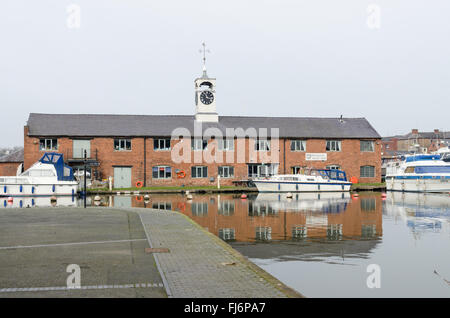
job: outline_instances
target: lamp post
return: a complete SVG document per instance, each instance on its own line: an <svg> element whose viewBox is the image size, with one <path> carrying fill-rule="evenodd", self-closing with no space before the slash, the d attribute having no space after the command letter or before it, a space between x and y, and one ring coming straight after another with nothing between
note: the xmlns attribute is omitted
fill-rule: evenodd
<svg viewBox="0 0 450 318"><path fill-rule="evenodd" d="M88 151L84 150L84 208L86 208L86 199L87 191L86 187L87 169L87 152Z"/></svg>

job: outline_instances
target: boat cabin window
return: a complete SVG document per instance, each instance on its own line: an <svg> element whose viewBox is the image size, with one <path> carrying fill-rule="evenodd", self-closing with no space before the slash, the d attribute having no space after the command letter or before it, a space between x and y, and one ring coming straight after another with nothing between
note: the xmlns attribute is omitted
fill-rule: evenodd
<svg viewBox="0 0 450 318"><path fill-rule="evenodd" d="M419 166L415 167L415 172L418 173L439 173L446 174L450 173L450 166Z"/></svg>
<svg viewBox="0 0 450 318"><path fill-rule="evenodd" d="M55 175L53 171L51 170L39 170L35 169L37 170L29 170L24 172L21 176L40 177L54 177Z"/></svg>
<svg viewBox="0 0 450 318"><path fill-rule="evenodd" d="M408 166L405 170L405 173L414 173L415 169L415 167L411 166L409 168Z"/></svg>

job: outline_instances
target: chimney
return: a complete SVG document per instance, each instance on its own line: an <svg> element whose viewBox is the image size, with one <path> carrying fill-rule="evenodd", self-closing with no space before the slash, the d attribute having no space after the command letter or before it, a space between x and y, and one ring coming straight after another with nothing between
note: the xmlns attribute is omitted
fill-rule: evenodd
<svg viewBox="0 0 450 318"><path fill-rule="evenodd" d="M412 134L418 134L418 132L419 134L418 129L412 129Z"/></svg>

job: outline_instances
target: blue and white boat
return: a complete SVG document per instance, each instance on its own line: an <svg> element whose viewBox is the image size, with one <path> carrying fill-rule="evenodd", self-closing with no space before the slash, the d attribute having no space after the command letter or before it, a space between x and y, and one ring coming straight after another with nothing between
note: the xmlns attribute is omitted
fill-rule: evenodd
<svg viewBox="0 0 450 318"><path fill-rule="evenodd" d="M393 191L416 192L433 192L437 193L442 192L450 192L450 163L443 161L439 155L410 155L402 158L398 161L389 164L386 169L386 184L387 190Z"/></svg>
<svg viewBox="0 0 450 318"><path fill-rule="evenodd" d="M45 153L39 161L32 165L29 169L17 176L6 176L0 177L0 197L13 197L22 196L26 197L43 196L51 196L76 195L78 184L74 177L72 168L64 163L63 155L59 153Z"/></svg>
<svg viewBox="0 0 450 318"><path fill-rule="evenodd" d="M347 180L346 172L340 170L320 169L309 169L303 174L276 175L269 177L252 179L259 192L334 192L349 191L352 183Z"/></svg>

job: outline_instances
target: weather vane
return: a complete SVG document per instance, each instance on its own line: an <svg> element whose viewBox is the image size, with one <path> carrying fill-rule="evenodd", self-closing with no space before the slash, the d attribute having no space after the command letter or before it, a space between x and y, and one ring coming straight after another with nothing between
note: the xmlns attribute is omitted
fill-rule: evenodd
<svg viewBox="0 0 450 318"><path fill-rule="evenodd" d="M204 41L202 44L203 48L198 51L201 53L203 53L203 70L205 76L206 74L206 53L211 53L209 49L206 48L206 45Z"/></svg>

